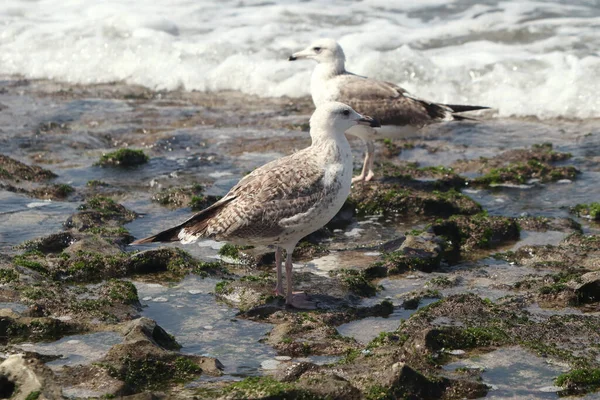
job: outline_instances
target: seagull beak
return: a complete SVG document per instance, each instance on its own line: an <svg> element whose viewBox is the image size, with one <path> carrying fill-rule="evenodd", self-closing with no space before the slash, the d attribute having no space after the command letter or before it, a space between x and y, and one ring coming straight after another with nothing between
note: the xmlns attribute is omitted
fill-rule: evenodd
<svg viewBox="0 0 600 400"><path fill-rule="evenodd" d="M309 58L309 56L313 54L306 50L302 50L304 51L300 51L293 54L288 58L288 61L294 61L300 59L304 59Z"/></svg>
<svg viewBox="0 0 600 400"><path fill-rule="evenodd" d="M362 116L361 118L357 120L357 124L359 125L363 125L375 128L380 127L381 127L381 124L375 119L371 117L367 116Z"/></svg>

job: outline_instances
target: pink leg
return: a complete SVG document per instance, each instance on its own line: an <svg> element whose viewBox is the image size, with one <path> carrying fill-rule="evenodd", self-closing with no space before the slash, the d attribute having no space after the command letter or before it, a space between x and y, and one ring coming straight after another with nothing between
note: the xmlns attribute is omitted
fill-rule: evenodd
<svg viewBox="0 0 600 400"><path fill-rule="evenodd" d="M280 247L277 247L276 250L275 255L275 259L277 275L277 282L275 292L277 296L284 296L283 287L282 264L282 255L281 253L282 251Z"/></svg>
<svg viewBox="0 0 600 400"><path fill-rule="evenodd" d="M370 140L366 140L367 149L364 160L363 167L361 174L353 178L352 181L353 183L365 181L369 181L373 178L374 174L372 170L374 161L374 142Z"/></svg>
<svg viewBox="0 0 600 400"><path fill-rule="evenodd" d="M302 309L315 309L315 303L308 300L308 296L302 292L293 292L292 273L293 275L292 268L293 270L292 261L292 251L287 251L286 258L286 305Z"/></svg>

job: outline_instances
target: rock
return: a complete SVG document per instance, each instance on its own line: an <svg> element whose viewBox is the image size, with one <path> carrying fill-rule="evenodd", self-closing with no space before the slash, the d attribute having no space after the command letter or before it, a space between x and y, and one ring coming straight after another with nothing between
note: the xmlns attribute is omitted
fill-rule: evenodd
<svg viewBox="0 0 600 400"><path fill-rule="evenodd" d="M127 148L121 148L121 149L111 152L102 155L102 156L96 164L102 166L107 166L130 167L139 165L149 162L149 157L141 150L135 150Z"/></svg>
<svg viewBox="0 0 600 400"><path fill-rule="evenodd" d="M325 373L309 370L301 376L297 383L297 387L307 391L319 398L346 400L357 400L362 398L361 392L345 379L334 373Z"/></svg>
<svg viewBox="0 0 600 400"><path fill-rule="evenodd" d="M8 179L14 181L24 180L37 182L51 179L56 177L57 175L50 171L37 166L30 166L4 155L0 154L0 179Z"/></svg>
<svg viewBox="0 0 600 400"><path fill-rule="evenodd" d="M431 272L439 267L442 257L443 248L439 239L433 233L425 232L417 236L411 235L407 235L397 251L390 252L383 255L383 261L376 262L365 270L365 275L370 278L402 273L411 270L418 270L426 272Z"/></svg>
<svg viewBox="0 0 600 400"><path fill-rule="evenodd" d="M29 317L22 317L7 309L2 309L0 312L0 343L16 343L24 341L55 340L67 335L77 333L85 329L78 324L47 317L41 317L37 318Z"/></svg>
<svg viewBox="0 0 600 400"><path fill-rule="evenodd" d="M319 368L319 366L313 363L309 362L295 362L285 368L279 370L274 374L274 378L281 382L292 382L298 380L305 372L310 371L317 371Z"/></svg>
<svg viewBox="0 0 600 400"><path fill-rule="evenodd" d="M10 398L16 400L25 400L33 398L40 399L56 399L61 398L61 389L55 384L55 380L52 372L40 361L34 358L26 358L21 354L15 354L10 356L0 364L0 394L1 398Z"/></svg>
<svg viewBox="0 0 600 400"><path fill-rule="evenodd" d="M102 227L110 227L117 228L126 223L132 221L137 218L137 214L129 210L108 197L98 196L94 196L80 207L81 211L69 217L65 224L66 228L75 229L81 232Z"/></svg>
<svg viewBox="0 0 600 400"><path fill-rule="evenodd" d="M75 239L71 233L67 232L59 232L45 237L24 242L16 247L26 250L36 250L45 253L52 253L61 251L72 245Z"/></svg>
<svg viewBox="0 0 600 400"><path fill-rule="evenodd" d="M368 182L352 191L349 198L355 205L359 214L388 214L393 213L405 215L418 215L448 217L455 214L468 215L476 214L482 211L481 206L468 197L454 190L441 191L430 188L422 189L393 183L375 182Z"/></svg>
<svg viewBox="0 0 600 400"><path fill-rule="evenodd" d="M582 304L595 303L600 301L600 271L594 271L583 274L579 279L568 282L567 286L574 290L577 298L577 302Z"/></svg>
<svg viewBox="0 0 600 400"><path fill-rule="evenodd" d="M451 245L450 252L454 252L463 257L468 257L468 253L477 249L489 249L509 241L516 241L520 238L519 227L514 218L494 216L489 216L484 213L471 216L453 216L447 220L433 225L432 228L436 235L441 235L449 239Z"/></svg>
<svg viewBox="0 0 600 400"><path fill-rule="evenodd" d="M125 338L125 342L130 343L142 340L148 340L164 349L171 350L177 350L181 348L181 345L177 342L173 336L168 333L154 321L148 318L142 317L127 323L121 330Z"/></svg>

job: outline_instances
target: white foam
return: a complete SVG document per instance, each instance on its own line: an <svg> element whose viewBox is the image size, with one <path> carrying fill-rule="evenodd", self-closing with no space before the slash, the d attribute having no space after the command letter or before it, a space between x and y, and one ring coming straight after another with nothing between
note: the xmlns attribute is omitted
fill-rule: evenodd
<svg viewBox="0 0 600 400"><path fill-rule="evenodd" d="M19 74L31 78L47 78L76 83L123 81L157 89L218 90L237 90L262 96L303 96L309 93L309 76L314 65L310 62L286 62L290 52L300 50L317 37L333 37L340 40L348 59L348 69L354 72L396 82L421 97L443 102L483 104L495 107L499 116L578 117L600 117L600 66L598 25L600 21L600 11L590 1L578 0L563 4L522 0L510 0L491 5L441 0L390 2L381 0L316 2L287 1L258 3L173 0L138 1L134 0L106 0L102 2L83 0L41 0L34 2L3 0L0 10L0 74Z"/></svg>

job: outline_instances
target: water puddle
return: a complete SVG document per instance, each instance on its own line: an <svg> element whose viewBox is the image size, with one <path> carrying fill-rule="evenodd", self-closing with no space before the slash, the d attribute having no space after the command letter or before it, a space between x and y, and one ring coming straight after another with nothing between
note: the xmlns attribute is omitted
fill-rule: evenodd
<svg viewBox="0 0 600 400"><path fill-rule="evenodd" d="M360 343L365 345L378 336L381 332L392 332L397 330L402 321L407 319L419 309L438 300L429 298L421 300L417 309L412 309L396 308L392 314L386 318L380 317L370 317L354 321L338 326L337 329L340 335L353 338Z"/></svg>
<svg viewBox="0 0 600 400"><path fill-rule="evenodd" d="M256 375L260 373L262 361L274 358L277 354L271 347L259 342L272 328L271 324L258 323L236 318L236 310L216 302L212 293L218 280L190 275L181 282L171 287L155 284L135 282L141 302L145 307L141 315L154 320L169 333L175 336L176 340L184 347L180 350L184 353L215 357L224 364L226 375Z"/></svg>
<svg viewBox="0 0 600 400"><path fill-rule="evenodd" d="M532 399L555 399L560 397L556 393L559 389L554 384L554 379L562 373L566 372L567 368L548 363L547 359L541 358L519 347L515 346L496 350L492 352L467 359L454 362L444 366L445 370L454 371L461 368L482 370L482 382L492 387L485 399L521 400Z"/></svg>
<svg viewBox="0 0 600 400"><path fill-rule="evenodd" d="M58 359L48 362L47 365L54 369L58 369L63 366L84 365L94 362L104 357L108 352L112 346L123 342L123 335L113 332L99 332L89 334L68 336L54 342L46 343L25 343L14 346L23 350L36 352L43 355L52 355L61 356Z"/></svg>

